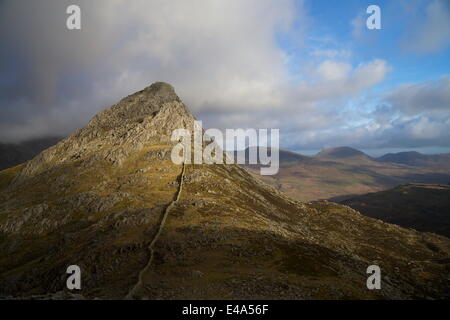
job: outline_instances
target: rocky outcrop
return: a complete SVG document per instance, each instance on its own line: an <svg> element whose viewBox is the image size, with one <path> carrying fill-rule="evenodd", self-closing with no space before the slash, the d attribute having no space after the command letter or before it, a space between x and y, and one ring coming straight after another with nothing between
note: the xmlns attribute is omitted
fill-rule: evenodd
<svg viewBox="0 0 450 320"><path fill-rule="evenodd" d="M94 166L103 160L116 165L121 164L123 160L147 146L152 145L172 145L170 138L173 130L180 128L192 129L194 118L176 94L172 86L166 83L158 82L125 98L116 104L102 111L93 117L86 127L79 130L54 146L44 151L28 163L14 181L14 183L20 183L29 178L52 167L66 165L72 163L83 162Z"/></svg>

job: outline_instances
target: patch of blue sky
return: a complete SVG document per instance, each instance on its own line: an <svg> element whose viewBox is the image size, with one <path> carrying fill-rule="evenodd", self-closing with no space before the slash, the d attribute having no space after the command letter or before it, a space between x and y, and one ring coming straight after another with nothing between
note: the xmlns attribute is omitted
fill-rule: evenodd
<svg viewBox="0 0 450 320"><path fill-rule="evenodd" d="M285 53L287 57L286 64L290 74L297 80L303 79L303 69L327 59L350 62L355 68L358 64L378 59L385 60L391 67L391 71L386 76L385 80L376 86L381 92L402 83L418 82L437 78L450 73L450 47L436 52L420 53L408 50L407 45L409 31L419 25L423 16L423 12L430 1L372 1L350 0L344 1L328 0L326 1L307 1L302 9L307 11L308 18L298 18L293 24L289 32L277 34L277 39L279 46ZM365 25L368 15L365 10L371 3L379 6L381 10L382 30L368 30Z"/></svg>

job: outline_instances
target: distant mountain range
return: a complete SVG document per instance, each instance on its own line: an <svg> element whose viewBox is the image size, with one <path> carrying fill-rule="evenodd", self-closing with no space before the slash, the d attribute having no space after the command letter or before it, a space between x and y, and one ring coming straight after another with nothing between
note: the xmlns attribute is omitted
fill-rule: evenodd
<svg viewBox="0 0 450 320"><path fill-rule="evenodd" d="M309 201L322 199L337 200L342 200L356 195L385 190L402 184L413 183L450 184L450 154L426 155L415 152L388 154L378 158L371 157L356 149L348 147L338 147L336 148L326 149L313 156L307 156L280 149L280 169L277 175L271 176L260 176L261 179L295 199L303 201ZM253 173L259 176L259 165L247 165L248 169Z"/></svg>
<svg viewBox="0 0 450 320"><path fill-rule="evenodd" d="M416 152L412 151L410 152L388 153L376 159L379 161L384 162L397 163L412 166L422 167L441 168L450 168L450 154L443 154L429 155L423 154Z"/></svg>

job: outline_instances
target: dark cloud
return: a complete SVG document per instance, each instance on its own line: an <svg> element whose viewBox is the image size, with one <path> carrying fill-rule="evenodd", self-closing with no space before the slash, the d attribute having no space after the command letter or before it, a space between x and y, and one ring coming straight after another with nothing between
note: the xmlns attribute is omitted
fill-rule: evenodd
<svg viewBox="0 0 450 320"><path fill-rule="evenodd" d="M349 102L383 80L391 68L385 60L376 59L355 65L341 60L353 54L328 51L312 54L319 63L302 74L301 81L293 81L287 62L286 54L277 43L277 34L289 34L296 17L307 19L302 1L285 0L281 1L260 0L215 2L193 1L134 0L126 2L117 0L87 1L44 0L40 1L8 0L0 2L0 71L0 141L17 141L42 136L67 134L85 124L94 114L125 96L159 80L172 83L183 100L204 123L205 127L230 128L281 128L282 146L298 149L317 149L328 146L349 144L357 147L415 145L448 145L448 128L449 76L435 82L404 85L380 98L380 107L370 113L347 109ZM65 25L66 7L70 4L79 4L82 12L82 31L68 31ZM295 36L300 37L306 33L296 31Z"/></svg>
<svg viewBox="0 0 450 320"><path fill-rule="evenodd" d="M94 113L132 92L139 90L155 81L167 81L174 85L178 92L194 111L266 107L277 103L272 94L283 82L287 72L283 63L283 52L277 47L274 34L288 29L294 18L294 3L290 0L284 0L276 3L267 0L261 1L230 2L216 3L200 1L149 1L139 0L128 2L115 0L93 1L64 1L48 0L36 1L6 0L1 3L0 20L0 34L1 38L0 65L2 72L0 76L0 140L19 140L39 135L67 133L85 123ZM66 8L69 4L78 4L81 8L83 28L79 31L70 31L65 28ZM263 15L265 24L259 23ZM301 1L297 5L300 11Z"/></svg>

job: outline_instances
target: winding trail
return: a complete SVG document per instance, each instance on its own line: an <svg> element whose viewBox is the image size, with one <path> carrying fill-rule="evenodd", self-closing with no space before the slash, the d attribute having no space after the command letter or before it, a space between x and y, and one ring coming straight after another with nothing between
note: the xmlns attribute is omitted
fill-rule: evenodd
<svg viewBox="0 0 450 320"><path fill-rule="evenodd" d="M159 224L158 230L148 247L148 249L150 252L150 257L146 265L140 272L138 277L138 281L125 297L125 299L133 299L138 291L142 286L143 280L143 276L151 267L154 256L154 246L159 238L161 234L170 211L175 205L179 201L183 186L184 177L185 173L185 164L183 163L182 171L178 178L179 182L178 190L175 195L173 200L166 207L162 216L161 220Z"/></svg>

